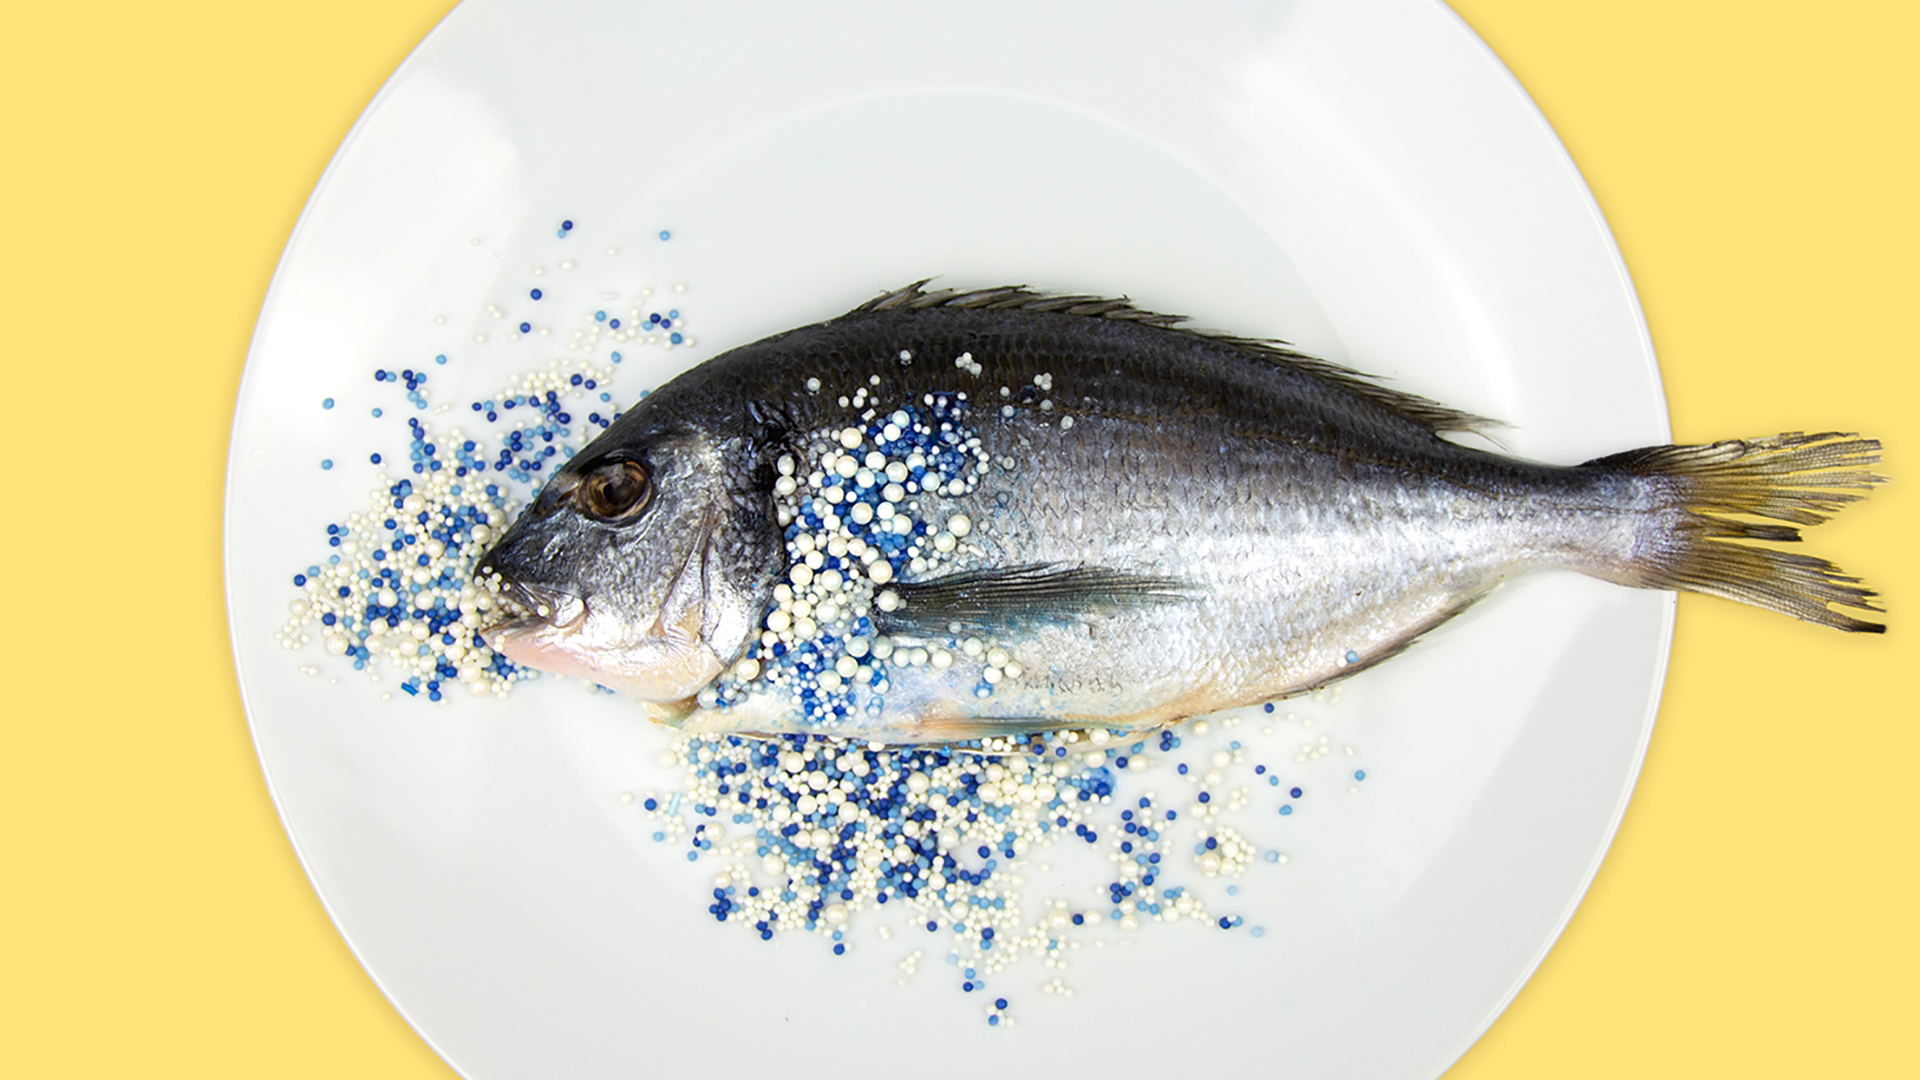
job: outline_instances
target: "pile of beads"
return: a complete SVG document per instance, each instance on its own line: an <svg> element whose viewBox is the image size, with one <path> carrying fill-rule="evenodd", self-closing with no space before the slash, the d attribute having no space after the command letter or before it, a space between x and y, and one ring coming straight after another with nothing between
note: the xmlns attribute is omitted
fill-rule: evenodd
<svg viewBox="0 0 1920 1080"><path fill-rule="evenodd" d="M291 650L312 640L315 623L330 655L350 657L353 667L377 679L376 657L401 676L401 691L437 702L458 683L476 694L504 695L512 683L534 676L491 650L477 634L510 600L472 582L472 565L511 520L516 501L544 468L571 455L589 434L609 425L617 412L609 392L597 389L613 373L581 360L555 360L543 370L518 376L496 395L470 405L490 421L515 417L493 459L484 444L455 426L440 436L430 422L407 416L409 477L381 471L367 508L325 525L330 554L292 579L304 594L289 604L289 618L275 639ZM409 401L424 410L426 373L376 371L376 382L405 382ZM567 402L597 392L607 413L591 412L577 430ZM371 464L385 465L382 454L373 453Z"/></svg>
<svg viewBox="0 0 1920 1080"><path fill-rule="evenodd" d="M455 682L478 694L504 694L513 682L530 675L484 645L476 633L500 601L470 583L470 565L509 517L509 507L498 486L435 469L420 485L384 476L368 508L327 526L331 555L292 579L305 594L291 602L289 620L275 638L290 650L312 639L308 628L317 623L329 654L350 657L354 670L369 670L378 657L402 677L402 691L438 702ZM423 425L416 428L422 441L433 436Z"/></svg>
<svg viewBox="0 0 1920 1080"><path fill-rule="evenodd" d="M780 694L794 713L827 732L859 706L877 715L884 706L888 668L894 664L949 666L955 657L945 650L894 649L892 640L876 631L871 613L891 610L899 601L887 585L904 575L924 575L949 561L973 530L966 514L939 514L940 500L970 493L992 465L966 422L967 394L926 394L920 404L883 413L868 407L867 387L840 401L859 416L846 426L815 433L802 457L782 455L774 488L777 521L784 527L789 568L744 658L699 699L704 707L731 708L751 694ZM975 640L969 653L988 657L980 692L988 694L1012 660L1004 651Z"/></svg>
<svg viewBox="0 0 1920 1080"><path fill-rule="evenodd" d="M1184 736L1170 731L1126 745L1098 731L985 741L966 747L891 747L802 734L766 741L733 736L682 736L665 760L686 772L683 787L673 792L648 791L640 801L657 841L684 844L689 862L718 861L707 910L719 922L746 926L763 941L787 930L820 934L840 956L862 911L905 910L911 925L948 936L947 963L956 968L964 992L985 992L989 981L1026 956L1052 971L1065 970L1069 954L1102 928L1131 932L1150 924L1195 921L1231 930L1243 925L1239 915L1216 915L1189 885L1174 883L1176 852L1191 847L1191 867L1205 878L1241 878L1261 852L1224 818L1251 808L1253 787L1229 785L1228 772L1248 765L1240 742L1201 753L1204 773L1181 761L1170 774L1149 754L1178 752ZM1022 898L1029 863L1063 841L1104 852L1113 869L1091 899L1052 898L1031 911ZM1178 798L1139 785L1136 772L1192 781L1200 790ZM922 949L901 962L907 975L917 967ZM1048 993L1069 992L1056 975ZM1286 861L1268 850L1267 864Z"/></svg>
<svg viewBox="0 0 1920 1080"><path fill-rule="evenodd" d="M627 347L692 345L679 307L649 311L653 289L642 288L624 319L597 308L573 334L568 351L589 355L556 359L510 378L495 394L467 403L474 435L455 425L443 432L417 416L406 416L407 457L390 461L378 452L368 455L378 479L365 508L324 524L328 553L292 576L299 594L275 640L290 650L321 640L326 650L378 682L382 665L399 676L401 692L438 703L459 684L477 695L505 695L514 683L536 676L490 650L476 631L500 618L513 601L471 581L473 565L547 475L621 415L612 384L623 353L612 351L609 364L597 365L591 359L602 339ZM422 367L373 371L379 390L400 388L412 409L438 416L455 408L451 402L434 404L429 395L430 372ZM489 316L510 323L506 339L549 334L534 312L554 306L553 290L536 285L526 290L527 312L515 318L500 302L485 305ZM575 237L575 222L563 221L557 238ZM431 358L437 368L450 363L446 353ZM531 270L537 280L548 272L543 264ZM558 266L571 271L577 262L567 257ZM326 397L321 408L333 410L337 399Z"/></svg>

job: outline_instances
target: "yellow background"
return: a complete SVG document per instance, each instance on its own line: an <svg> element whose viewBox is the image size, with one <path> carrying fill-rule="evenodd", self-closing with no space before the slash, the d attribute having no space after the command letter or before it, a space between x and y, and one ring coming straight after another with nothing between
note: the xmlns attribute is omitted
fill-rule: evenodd
<svg viewBox="0 0 1920 1080"><path fill-rule="evenodd" d="M9 5L0 73L0 349L11 468L4 527L6 708L0 789L0 1073L9 1076L422 1077L451 1075L382 998L330 925L281 832L255 760L230 669L217 536L230 409L254 320L282 244L334 148L385 77L446 9L446 0L337 0L327 5L185 0L170 4ZM1560 132L1609 218L1644 300L1681 442L1804 427L1855 429L1885 438L1891 486L1816 535L1817 545L1889 595L1894 631L1883 638L1847 637L1709 599L1683 598L1668 689L1643 778L1612 853L1567 933L1508 1012L1450 1075L1460 1078L1666 1076L1920 1076L1915 825L1920 713L1911 700L1920 618L1915 559L1920 328L1918 5L1902 0L1809 4L1767 0L1461 0L1455 6L1510 66Z"/></svg>

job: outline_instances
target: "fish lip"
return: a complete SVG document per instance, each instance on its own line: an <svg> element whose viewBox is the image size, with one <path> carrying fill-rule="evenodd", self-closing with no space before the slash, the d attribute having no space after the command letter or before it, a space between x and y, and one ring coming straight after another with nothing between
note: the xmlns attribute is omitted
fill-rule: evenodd
<svg viewBox="0 0 1920 1080"><path fill-rule="evenodd" d="M503 642L512 637L534 631L547 625L546 621L534 616L527 616L508 619L492 623L480 628L477 632L480 640L497 652L503 651Z"/></svg>
<svg viewBox="0 0 1920 1080"><path fill-rule="evenodd" d="M546 627L562 631L576 630L589 614L585 598L565 589L533 584L502 577L500 597L518 611L502 612L506 617L484 628L481 632L484 638L503 631L523 631ZM539 614L543 610L549 614Z"/></svg>

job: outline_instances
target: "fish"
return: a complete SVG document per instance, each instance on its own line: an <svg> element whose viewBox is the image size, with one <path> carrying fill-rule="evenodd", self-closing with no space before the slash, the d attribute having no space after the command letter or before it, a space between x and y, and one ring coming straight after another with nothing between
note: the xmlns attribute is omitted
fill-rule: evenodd
<svg viewBox="0 0 1920 1080"><path fill-rule="evenodd" d="M960 743L1062 730L1147 731L1220 710L1306 693L1390 659L1518 574L1552 567L1626 586L1720 595L1844 632L1884 632L1875 593L1825 559L1779 549L1877 485L1878 441L1828 431L1633 449L1570 466L1532 462L1444 437L1495 425L1271 340L1207 332L1117 298L1040 292L1023 286L936 290L923 281L879 295L842 315L726 351L658 387L562 465L476 566L476 579L519 612L482 635L513 663L588 680L639 699L652 719L698 733L815 734L886 744Z"/></svg>

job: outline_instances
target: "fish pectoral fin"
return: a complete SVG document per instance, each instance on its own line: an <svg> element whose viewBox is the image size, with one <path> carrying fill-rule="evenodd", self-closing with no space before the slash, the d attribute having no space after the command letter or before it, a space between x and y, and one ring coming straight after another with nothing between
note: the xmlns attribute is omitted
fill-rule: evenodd
<svg viewBox="0 0 1920 1080"><path fill-rule="evenodd" d="M1006 718L943 716L920 717L919 722L903 733L899 741L911 743L946 744L982 739L1025 739L1031 736L1051 734L1058 731L1080 729L1083 725L1063 722L1056 718Z"/></svg>
<svg viewBox="0 0 1920 1080"><path fill-rule="evenodd" d="M1143 608L1195 602L1205 594L1201 588L1178 578L1096 566L1063 567L1051 564L1032 564L965 571L919 582L890 585L899 602L892 611L876 611L876 628L887 634L928 633L942 636L956 632L987 633L1110 615Z"/></svg>

